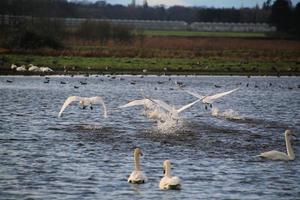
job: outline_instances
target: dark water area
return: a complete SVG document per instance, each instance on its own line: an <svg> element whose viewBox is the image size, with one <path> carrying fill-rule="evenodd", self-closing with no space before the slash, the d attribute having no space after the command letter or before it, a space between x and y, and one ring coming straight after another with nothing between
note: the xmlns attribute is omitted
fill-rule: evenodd
<svg viewBox="0 0 300 200"><path fill-rule="evenodd" d="M50 76L49 83L44 83L46 77L1 76L0 81L0 199L273 199L300 199L300 193L300 113L300 77L252 77L170 76L144 76L120 76L112 77L104 76L76 77ZM177 88L175 81L183 82L185 88L207 95L240 87L239 90L214 102L213 106L224 112L231 108L239 118L214 116L199 103L179 114L182 120L179 127L166 133L162 131L155 121L147 119L142 115L143 107L133 107L120 110L116 108L134 99L142 99L141 90L148 96L165 101L178 107L196 100L196 98ZM77 103L71 104L64 112L63 118L56 117L66 98L73 95L84 96L102 96L108 108L108 118L103 118L101 106L94 106L93 110L88 109L82 110ZM262 152L273 150L286 151L283 132L290 128L297 136L292 143L297 158L293 161L270 161L261 159L254 156ZM172 164L172 174L182 178L182 191L160 191L158 185L163 173L162 164L165 159L170 159ZM141 147L144 155L141 159L142 168L149 180L146 184L140 185L127 184L127 179L133 168L133 149L137 146ZM83 86L79 81L88 83Z"/></svg>

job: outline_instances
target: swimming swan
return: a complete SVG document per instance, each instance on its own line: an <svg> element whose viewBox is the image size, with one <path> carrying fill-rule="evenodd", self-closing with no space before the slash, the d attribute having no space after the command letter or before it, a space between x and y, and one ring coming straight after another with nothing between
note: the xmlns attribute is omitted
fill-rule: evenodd
<svg viewBox="0 0 300 200"><path fill-rule="evenodd" d="M142 152L140 148L136 148L134 151L134 160L135 168L134 170L131 174L128 179L128 183L139 184L145 183L148 179L145 174L141 171L140 161L140 157L142 154Z"/></svg>
<svg viewBox="0 0 300 200"><path fill-rule="evenodd" d="M200 99L202 103L211 105L213 102L215 100L231 93L239 89L240 88L237 88L226 92L218 93L213 95L207 96L203 96L197 93L189 91L190 90L183 90L186 92Z"/></svg>
<svg viewBox="0 0 300 200"><path fill-rule="evenodd" d="M105 104L103 100L100 96L90 97L91 98L85 97L75 96L71 96L67 98L62 107L58 115L58 117L61 117L63 112L68 105L75 101L79 101L79 102L83 109L84 109L88 106L90 106L91 109L93 109L92 105L97 104L102 104L104 111L104 115L105 119L107 116L107 112Z"/></svg>
<svg viewBox="0 0 300 200"><path fill-rule="evenodd" d="M295 159L295 155L291 145L291 143L290 141L293 134L292 133L290 130L286 130L285 133L285 139L287 151L287 154L285 153L274 150L262 153L258 155L260 157L272 160L283 160L287 161L289 160L293 160Z"/></svg>
<svg viewBox="0 0 300 200"><path fill-rule="evenodd" d="M181 189L181 181L179 177L175 176L171 176L171 164L169 160L165 160L163 164L164 173L164 177L160 180L159 187L161 189Z"/></svg>

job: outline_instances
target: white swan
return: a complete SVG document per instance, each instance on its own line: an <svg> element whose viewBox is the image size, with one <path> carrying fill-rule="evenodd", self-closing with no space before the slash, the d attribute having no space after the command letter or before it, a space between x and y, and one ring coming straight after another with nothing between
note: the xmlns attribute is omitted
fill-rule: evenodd
<svg viewBox="0 0 300 200"><path fill-rule="evenodd" d="M58 115L58 117L61 117L63 112L68 105L75 101L79 101L80 104L83 108L84 109L88 106L90 106L91 109L93 109L92 105L97 104L102 104L104 111L104 116L106 119L107 115L107 112L105 104L103 100L100 96L91 97L89 98L87 97L71 96L67 98L62 107Z"/></svg>
<svg viewBox="0 0 300 200"><path fill-rule="evenodd" d="M178 114L183 111L190 107L196 103L200 101L201 100L197 100L178 109L177 109L173 106L172 106L161 100L156 99L144 98L146 99L136 100L132 101L122 106L119 106L119 108L124 108L132 106L140 105L144 105L146 111L147 110L152 110L147 113L147 117L151 119L159 119L163 118L165 113L161 112L159 112L158 108L162 108L168 112L172 117L173 118L178 119Z"/></svg>
<svg viewBox="0 0 300 200"><path fill-rule="evenodd" d="M192 95L193 96L194 96L201 100L201 102L205 104L210 104L210 106L213 102L215 100L231 93L239 89L240 88L237 88L226 92L218 93L213 95L207 96L209 95L205 96L201 95L197 93L189 91L190 90L183 90L186 92Z"/></svg>
<svg viewBox="0 0 300 200"><path fill-rule="evenodd" d="M146 108L144 109L149 109L154 107L152 106L156 105L149 99L143 98L145 99L140 99L131 101L128 103L124 105L117 107L120 108L125 108L133 106L137 106L142 105Z"/></svg>
<svg viewBox="0 0 300 200"><path fill-rule="evenodd" d="M190 107L196 103L200 101L201 100L197 100L193 102L181 107L182 108L177 109L173 106L172 106L161 100L153 99L148 99L150 100L156 104L160 107L164 109L169 112L169 113L173 119L179 119L178 114Z"/></svg>
<svg viewBox="0 0 300 200"><path fill-rule="evenodd" d="M125 108L135 106L140 106L140 105L144 106L145 112L144 114L150 119L155 119L153 120L161 119L163 116L165 114L158 109L159 108L157 104L151 100L146 98L145 98L143 99L134 100L124 105L117 107L120 108Z"/></svg>
<svg viewBox="0 0 300 200"><path fill-rule="evenodd" d="M159 187L161 189L181 189L181 181L179 177L175 176L171 176L171 164L169 160L165 160L163 164L164 173L164 177L160 180Z"/></svg>
<svg viewBox="0 0 300 200"><path fill-rule="evenodd" d="M16 71L23 72L27 70L25 66L26 65L22 65L22 66L16 68Z"/></svg>
<svg viewBox="0 0 300 200"><path fill-rule="evenodd" d="M40 71L43 72L53 72L53 70L51 68L47 67L40 67Z"/></svg>
<svg viewBox="0 0 300 200"><path fill-rule="evenodd" d="M29 69L27 70L33 72L37 72L41 71L40 68L31 64L29 64Z"/></svg>
<svg viewBox="0 0 300 200"><path fill-rule="evenodd" d="M262 153L258 155L260 157L272 160L283 160L287 161L289 160L293 160L295 159L295 155L291 145L291 143L290 141L293 134L292 133L290 130L286 130L285 133L285 139L287 151L287 154L285 153L274 150Z"/></svg>
<svg viewBox="0 0 300 200"><path fill-rule="evenodd" d="M130 175L128 179L128 183L132 183L137 184L145 183L148 179L141 169L140 162L140 157L142 154L142 152L140 148L136 148L134 151L134 160L135 168L134 170Z"/></svg>
<svg viewBox="0 0 300 200"><path fill-rule="evenodd" d="M14 71L17 67L17 65L13 64L11 66L12 71L13 69Z"/></svg>

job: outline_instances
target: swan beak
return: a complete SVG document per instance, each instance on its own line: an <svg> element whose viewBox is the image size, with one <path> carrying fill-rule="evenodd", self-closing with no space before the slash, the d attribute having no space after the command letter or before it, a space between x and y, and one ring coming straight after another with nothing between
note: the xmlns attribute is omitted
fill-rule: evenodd
<svg viewBox="0 0 300 200"><path fill-rule="evenodd" d="M165 169L163 169L163 175L165 175Z"/></svg>

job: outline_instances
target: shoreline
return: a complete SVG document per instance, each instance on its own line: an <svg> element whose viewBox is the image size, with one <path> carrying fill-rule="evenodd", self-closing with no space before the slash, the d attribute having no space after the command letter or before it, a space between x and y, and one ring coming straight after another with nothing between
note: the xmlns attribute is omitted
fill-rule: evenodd
<svg viewBox="0 0 300 200"><path fill-rule="evenodd" d="M125 75L134 76L248 76L248 77L252 76L256 76L260 77L265 76L275 77L286 76L292 76L296 77L300 76L300 72L294 73L285 72L281 73L274 73L270 72L262 73L253 73L231 72L232 73L218 71L212 72L190 71L176 71L168 72L152 71L145 73L138 71L127 71L123 70L117 71L119 70L109 71L70 71L66 73L67 72L61 71L57 71L45 73L35 72L18 72L10 70L5 71L1 70L0 71L0 76L84 76L89 77L87 76L106 75L122 75L127 76Z"/></svg>

